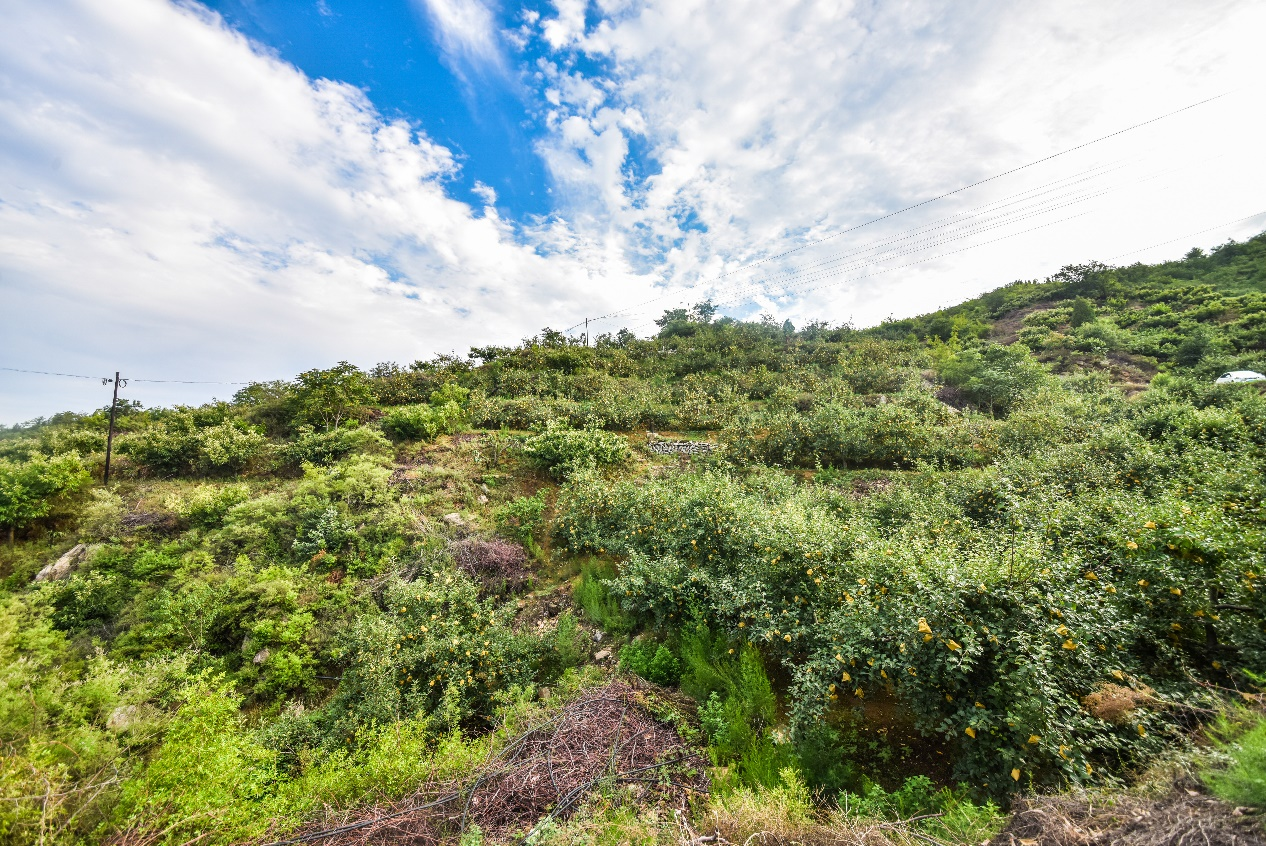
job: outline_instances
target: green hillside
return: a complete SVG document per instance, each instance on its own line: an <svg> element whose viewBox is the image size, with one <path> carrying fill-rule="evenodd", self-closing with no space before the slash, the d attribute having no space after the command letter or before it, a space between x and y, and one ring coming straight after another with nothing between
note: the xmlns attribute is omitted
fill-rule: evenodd
<svg viewBox="0 0 1266 846"><path fill-rule="evenodd" d="M1228 802L1250 807L1263 802L1259 683L1266 674L1266 591L1262 590L1266 441L1266 383L1214 385L1225 370L1266 370L1266 235L1160 265L1072 265L1044 282L1017 282L950 309L869 329L718 319L710 303L664 313L657 336L601 335L589 347L550 329L517 345L362 371L348 364L242 389L230 402L171 409L119 408L111 486L101 485L108 412L58 415L2 431L0 447L0 787L0 838L17 843L260 843L367 818L419 796L450 796L440 811L410 811L418 842L578 842L685 842L684 825L740 843L754 834L813 843L860 831L896 842L979 843L997 831L1016 796L1075 789L1120 790L1168 771L1199 773ZM694 752L636 778L611 764L571 793L535 782L476 803L492 761L514 761L527 728L553 719L615 675L629 683L619 725L636 712ZM678 440L715 445L679 454Z"/></svg>

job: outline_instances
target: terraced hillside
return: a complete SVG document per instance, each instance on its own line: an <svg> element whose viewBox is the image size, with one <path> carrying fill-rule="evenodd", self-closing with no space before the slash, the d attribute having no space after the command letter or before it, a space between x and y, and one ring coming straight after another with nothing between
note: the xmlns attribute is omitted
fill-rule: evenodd
<svg viewBox="0 0 1266 846"><path fill-rule="evenodd" d="M1132 809L1146 783L1224 797L1157 806L1174 831L1253 839L1266 744L1259 685L1266 672L1266 602L1262 588L1266 383L1214 384L1229 369L1266 370L1266 236L1158 266L1071 266L1044 282L1018 282L951 309L870 329L718 319L709 303L665 313L655 337L601 336L589 347L548 329L518 345L363 371L347 364L241 390L232 401L191 408L120 408L111 486L102 486L107 413L61 414L5 430L0 441L0 586L0 834L12 843L260 843L302 836L330 842L512 842L742 842L763 831L763 841L981 843L1003 826L1029 843L1036 807L1103 833L1128 822L1078 810L1076 790L1095 790ZM1200 828L1242 807L1231 828Z"/></svg>

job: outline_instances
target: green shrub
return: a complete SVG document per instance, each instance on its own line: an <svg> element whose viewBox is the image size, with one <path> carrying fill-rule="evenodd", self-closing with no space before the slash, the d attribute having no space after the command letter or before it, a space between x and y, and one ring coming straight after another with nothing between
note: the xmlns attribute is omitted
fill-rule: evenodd
<svg viewBox="0 0 1266 846"><path fill-rule="evenodd" d="M580 607L588 618L608 633L619 636L632 632L633 622L623 611L617 598L611 594L607 584L614 575L611 569L600 564L589 563L582 566L580 582L572 593L573 602Z"/></svg>
<svg viewBox="0 0 1266 846"><path fill-rule="evenodd" d="M902 821L925 817L913 825L918 829L956 843L971 843L986 841L996 832L1002 817L997 806L990 802L975 804L964 791L936 787L927 776L917 775L906 778L896 790L888 792L879 783L868 781L858 793L842 792L838 798L838 805L846 815L867 820L882 819Z"/></svg>
<svg viewBox="0 0 1266 846"><path fill-rule="evenodd" d="M521 496L497 508L494 514L498 529L504 534L517 540L533 551L536 547L536 537L544 525L544 513L546 504L542 491L530 496Z"/></svg>
<svg viewBox="0 0 1266 846"><path fill-rule="evenodd" d="M25 461L0 459L0 525L8 529L9 541L13 543L17 529L26 527L36 521L49 515L58 501L89 484L91 480L78 454L70 453L52 457L34 456Z"/></svg>
<svg viewBox="0 0 1266 846"><path fill-rule="evenodd" d="M191 409L178 409L122 441L119 451L128 454L150 473L165 476L196 474L209 475L240 472L267 453L269 444L262 432L240 420L226 420L203 426Z"/></svg>
<svg viewBox="0 0 1266 846"><path fill-rule="evenodd" d="M381 455L390 454L392 447L389 441L376 429L366 426L356 426L319 432L308 426L300 426L296 439L282 449L281 454L284 461L294 466L309 463L320 465L327 465L353 454Z"/></svg>
<svg viewBox="0 0 1266 846"><path fill-rule="evenodd" d="M83 509L79 527L80 537L86 540L108 540L117 538L123 531L122 518L127 509L122 499L117 493L102 487L90 492L91 500Z"/></svg>
<svg viewBox="0 0 1266 846"><path fill-rule="evenodd" d="M439 405L411 405L394 407L387 411L380 420L381 427L392 439L399 441L429 441L442 434L455 434L465 427L465 415L461 405L451 400Z"/></svg>
<svg viewBox="0 0 1266 846"><path fill-rule="evenodd" d="M675 685L680 678L680 663L667 646L648 640L635 640L620 650L620 666L625 669L657 684L666 685Z"/></svg>
<svg viewBox="0 0 1266 846"><path fill-rule="evenodd" d="M1148 498L1129 481L1129 444L1101 438L961 477L920 476L843 509L831 488L793 485L769 473L740 480L714 473L674 474L639 483L586 481L562 491L557 534L576 552L606 551L625 559L618 577L607 586L638 624L670 632L699 615L727 640L757 648L789 676L788 705L793 738L817 723L828 710L890 690L909 708L919 731L939 737L952 749L958 779L992 791L1025 782L1093 781L1104 762L1146 758L1165 744L1165 721L1144 711L1134 724L1114 724L1088 714L1079 700L1098 685L1137 677L1152 686L1177 685L1187 697L1206 697L1187 674L1212 675L1226 661L1256 672L1266 658L1262 634L1245 613L1209 618L1211 589L1228 605L1261 608L1253 572L1238 564L1251 557L1258 531L1228 520L1222 503ZM721 683L698 684L690 641L683 636L684 683L703 702ZM1253 472L1228 460L1226 472L1242 479Z"/></svg>
<svg viewBox="0 0 1266 846"><path fill-rule="evenodd" d="M361 726L388 726L405 715L448 709L451 724L491 714L495 695L513 685L529 683L538 662L539 641L511 629L516 607L480 599L477 585L461 572L437 566L410 582L395 581L385 590L383 614L360 617L343 638L340 654L347 668L329 709L331 739L355 737Z"/></svg>
<svg viewBox="0 0 1266 846"><path fill-rule="evenodd" d="M1045 370L1032 358L1028 349L1019 344L1010 345L985 344L964 349L941 360L938 367L942 379L948 384L960 388L967 399L991 414L1005 414L1027 393L1038 387L1047 377Z"/></svg>
<svg viewBox="0 0 1266 846"><path fill-rule="evenodd" d="M582 470L617 465L628 459L630 451L626 440L620 436L595 429L568 429L552 420L541 432L527 438L523 446L523 454L530 463L547 471L553 476L566 479Z"/></svg>

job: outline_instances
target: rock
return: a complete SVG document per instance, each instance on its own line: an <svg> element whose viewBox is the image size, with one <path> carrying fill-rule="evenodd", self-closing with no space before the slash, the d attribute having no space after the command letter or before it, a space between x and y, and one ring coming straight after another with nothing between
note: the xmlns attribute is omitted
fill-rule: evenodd
<svg viewBox="0 0 1266 846"><path fill-rule="evenodd" d="M604 661L610 658L612 654L611 650L609 648L605 648L595 653L594 658L597 661Z"/></svg>
<svg viewBox="0 0 1266 846"><path fill-rule="evenodd" d="M77 564L85 558L90 549L88 545L82 544L77 544L53 563L46 566L39 571L35 577L35 581L61 580L69 577Z"/></svg>
<svg viewBox="0 0 1266 846"><path fill-rule="evenodd" d="M551 694L551 689L547 686L543 686L539 688L538 694L541 701L549 701Z"/></svg>
<svg viewBox="0 0 1266 846"><path fill-rule="evenodd" d="M459 513L454 512L448 514L442 515L441 519L446 523L458 527L466 525L466 522Z"/></svg>
<svg viewBox="0 0 1266 846"><path fill-rule="evenodd" d="M477 501L481 504L486 504L490 501L486 495L480 494Z"/></svg>
<svg viewBox="0 0 1266 846"><path fill-rule="evenodd" d="M115 708L108 717L106 726L108 730L115 732L122 732L131 726L134 721L137 709L135 705L126 705Z"/></svg>
<svg viewBox="0 0 1266 846"><path fill-rule="evenodd" d="M592 639L597 643L601 642L603 638L603 632L599 631L594 631L592 635Z"/></svg>
<svg viewBox="0 0 1266 846"><path fill-rule="evenodd" d="M265 662L270 656L270 651L267 647L257 652L253 659L253 664L259 665Z"/></svg>

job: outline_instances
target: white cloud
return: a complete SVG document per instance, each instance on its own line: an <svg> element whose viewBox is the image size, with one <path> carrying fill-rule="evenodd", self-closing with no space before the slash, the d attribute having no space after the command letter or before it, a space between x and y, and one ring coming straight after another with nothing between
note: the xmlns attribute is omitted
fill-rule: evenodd
<svg viewBox="0 0 1266 846"><path fill-rule="evenodd" d="M793 271L836 250L1081 171L1097 162L1124 160L1126 169L1091 182L1115 187L1109 194L980 234L943 248L956 249L1088 210L1089 214L952 257L904 268L899 266L937 254L935 249L851 274L868 279L763 304L795 317L874 322L889 314L921 313L1017 278L1051 273L1063 263L1101 258L1259 210L1266 173L1259 167L1256 143L1266 135L1266 115L1255 106L1265 93L1266 57L1254 40L1266 28L1266 6L1242 0L1223 2L761 3L760 0L652 0L602 3L605 17L573 46L554 51L552 136L544 146L571 218L622 235L630 255L663 255L662 273L680 284L720 273L1233 88L1230 97L728 280L754 279L767 271ZM659 170L647 180L632 179L614 131L649 144ZM610 70L584 79L572 70L580 53ZM1245 236L1257 220L1206 237ZM549 46L574 43L543 29ZM637 114L638 122L620 124L610 114Z"/></svg>
<svg viewBox="0 0 1266 846"><path fill-rule="evenodd" d="M441 47L452 69L463 76L470 67L480 71L493 70L500 74L505 72L505 64L498 37L498 30L492 10L481 0L415 0L424 10L437 32Z"/></svg>
<svg viewBox="0 0 1266 846"><path fill-rule="evenodd" d="M404 361L477 344L512 341L547 324L564 325L579 301L601 305L630 278L608 245L578 238L557 219L536 229L516 229L496 215L451 199L445 185L457 166L451 153L403 123L381 119L359 90L336 82L310 80L293 67L262 53L207 12L145 0L126 0L104 5L85 1L23 4L9 11L0 34L0 301L4 301L0 365L93 374L120 370L133 377L227 380L281 377L346 358L366 366L384 358ZM45 379L26 381L9 373L0 379L0 420L11 421L68 407L100 406L99 387ZM137 383L128 390L146 404L232 393L233 387L184 389Z"/></svg>
<svg viewBox="0 0 1266 846"><path fill-rule="evenodd" d="M580 41L585 33L585 19L587 0L552 0L556 14L555 18L546 19L542 25L542 33L545 39L555 50Z"/></svg>
<svg viewBox="0 0 1266 846"><path fill-rule="evenodd" d="M501 33L491 6L477 0L415 0L435 24L446 60L469 80L513 71L501 49L533 37L549 54L521 76L540 88L547 136L540 150L553 175L558 214L531 226L501 218L492 188L477 186L478 210L453 199L446 187L460 166L449 150L404 124L383 119L355 87L312 79L262 51L199 7L148 0L52 0L10 5L0 36L0 364L33 369L193 379L279 378L345 358L364 365L502 341L646 299L658 279L674 290L1223 91L1235 92L1211 104L960 195L725 278L718 299L737 293L781 318L870 321L932 309L1016 278L1044 275L1069 262L1109 257L1262 210L1266 173L1259 165L1266 55L1254 42L1266 25L1266 5L1249 2L1050 0L1021 4L911 0L899 4L683 0L557 0L550 15L520 14L521 28ZM962 234L966 218L945 224L876 263L869 243L1114 161L1114 167L1007 208L1112 188L1102 196ZM0 375L0 422L103 402L99 385ZM180 389L134 383L133 396L149 404L232 392L232 387ZM1205 246L1261 228L1260 217L1193 238ZM652 319L671 299L594 331ZM800 272L764 289L741 288L772 274ZM1181 243L1127 257L1145 260L1184 251ZM639 170L642 148L656 163L649 178Z"/></svg>

